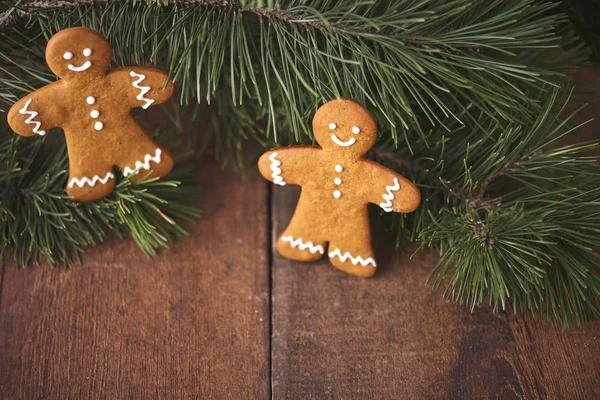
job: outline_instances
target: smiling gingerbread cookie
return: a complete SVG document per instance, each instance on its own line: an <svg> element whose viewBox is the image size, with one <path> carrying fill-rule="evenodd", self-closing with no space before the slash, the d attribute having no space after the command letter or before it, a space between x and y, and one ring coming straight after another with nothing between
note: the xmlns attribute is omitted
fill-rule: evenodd
<svg viewBox="0 0 600 400"><path fill-rule="evenodd" d="M150 174L154 177L166 176L173 168L173 159L165 149L155 143L130 114L132 108L140 107L144 109L164 102L172 96L175 87L165 72L152 68L134 66L109 70L112 54L110 43L99 33L88 28L78 27L60 31L51 38L46 49L46 59L50 69L61 79L30 94L13 105L8 114L9 125L17 133L24 136L43 135L52 127L62 127L66 137L69 160L69 177L67 183L67 192L75 201L84 202L94 201L111 193L116 185L114 166L119 166L125 176L133 175L130 180L135 181Z"/></svg>
<svg viewBox="0 0 600 400"><path fill-rule="evenodd" d="M363 157L376 141L376 122L364 107L350 99L336 99L321 106L313 118L313 129L315 137L320 146L296 146L277 148L263 154L259 161L259 170L265 178L279 185L293 184L303 187L297 207L290 223L276 243L280 254L287 258L302 261L315 261L323 257L326 253L334 266L350 274L362 277L368 277L374 275L377 265L373 253L367 203L375 203L387 212L411 213L420 204L420 192L414 184L399 174Z"/></svg>

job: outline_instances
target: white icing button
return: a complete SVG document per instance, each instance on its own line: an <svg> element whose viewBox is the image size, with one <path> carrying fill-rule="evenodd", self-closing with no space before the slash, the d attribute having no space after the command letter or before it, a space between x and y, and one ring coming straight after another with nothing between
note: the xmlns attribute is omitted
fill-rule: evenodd
<svg viewBox="0 0 600 400"><path fill-rule="evenodd" d="M100 114L101 113L97 110L93 110L90 112L90 116L93 118L98 118Z"/></svg>
<svg viewBox="0 0 600 400"><path fill-rule="evenodd" d="M334 123L330 123L329 125L329 129L333 130L336 129L337 125Z"/></svg>
<svg viewBox="0 0 600 400"><path fill-rule="evenodd" d="M65 52L63 56L63 57L65 60L69 60L73 58L73 54L70 52Z"/></svg>
<svg viewBox="0 0 600 400"><path fill-rule="evenodd" d="M99 122L95 122L94 127L96 130L100 130L103 129L103 123L98 121Z"/></svg>
<svg viewBox="0 0 600 400"><path fill-rule="evenodd" d="M352 132L355 134L361 133L360 132L360 128L355 126L352 128Z"/></svg>
<svg viewBox="0 0 600 400"><path fill-rule="evenodd" d="M336 165L334 169L335 169L336 172L341 172L343 171L343 167L340 165Z"/></svg>
<svg viewBox="0 0 600 400"><path fill-rule="evenodd" d="M92 50L89 48L85 48L83 51L83 55L87 57L91 55L92 54Z"/></svg>
<svg viewBox="0 0 600 400"><path fill-rule="evenodd" d="M87 104L91 105L95 103L96 99L94 97L90 96L86 98L86 100Z"/></svg>
<svg viewBox="0 0 600 400"><path fill-rule="evenodd" d="M334 199L335 198L340 198L342 194L339 190L337 190L333 192Z"/></svg>
<svg viewBox="0 0 600 400"><path fill-rule="evenodd" d="M341 179L336 177L334 180L334 182L336 185L340 185L342 182L342 180Z"/></svg>

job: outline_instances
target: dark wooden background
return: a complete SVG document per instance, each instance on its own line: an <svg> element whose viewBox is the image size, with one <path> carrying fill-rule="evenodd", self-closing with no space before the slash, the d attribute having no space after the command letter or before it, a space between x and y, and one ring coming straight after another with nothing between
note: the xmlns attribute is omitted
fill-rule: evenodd
<svg viewBox="0 0 600 400"><path fill-rule="evenodd" d="M205 214L197 225L188 225L192 236L148 261L131 240L113 240L87 252L82 263L69 270L34 267L17 270L11 262L2 266L0 301L0 399L190 399L201 398L264 399L268 398L337 399L600 399L600 320L567 332L541 317L525 319L504 313L495 314L486 306L471 312L465 307L444 301L440 292L433 292L424 280L436 262L434 253L408 258L414 248L408 244L404 253L391 252L391 238L376 227L379 272L374 278L365 280L348 276L330 266L326 260L309 265L285 260L272 250L274 241L290 219L299 191L291 187L272 187L253 169L243 178L238 172L211 164L198 171L206 190L199 202ZM586 116L599 115L599 107L587 109ZM595 134L599 126L596 122L587 128Z"/></svg>

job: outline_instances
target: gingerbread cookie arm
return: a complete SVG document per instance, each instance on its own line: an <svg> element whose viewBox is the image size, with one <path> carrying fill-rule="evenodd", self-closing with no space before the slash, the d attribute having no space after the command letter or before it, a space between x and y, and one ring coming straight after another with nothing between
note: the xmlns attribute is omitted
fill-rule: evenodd
<svg viewBox="0 0 600 400"><path fill-rule="evenodd" d="M258 164L260 172L266 179L278 185L283 186L287 184L292 184L301 185L306 178L308 170L318 162L319 155L321 151L319 148L310 146L292 146L277 148L264 153L260 158Z"/></svg>
<svg viewBox="0 0 600 400"><path fill-rule="evenodd" d="M116 87L128 88L123 91L127 103L131 108L140 107L146 109L151 106L163 103L169 99L174 93L174 83L169 80L167 84L168 77L167 73L153 68L132 66L114 69L109 72L108 76L112 84Z"/></svg>
<svg viewBox="0 0 600 400"><path fill-rule="evenodd" d="M8 122L11 128L18 134L24 136L32 136L37 135L44 136L50 129L61 125L62 120L59 102L55 101L58 82L56 82L32 93L15 103L10 109L7 116Z"/></svg>
<svg viewBox="0 0 600 400"><path fill-rule="evenodd" d="M373 203L377 205L387 212L409 213L415 211L419 204L421 199L420 193L417 187L410 181L401 175L389 169L370 161L365 161L365 175L370 176L371 184L365 194L368 202Z"/></svg>

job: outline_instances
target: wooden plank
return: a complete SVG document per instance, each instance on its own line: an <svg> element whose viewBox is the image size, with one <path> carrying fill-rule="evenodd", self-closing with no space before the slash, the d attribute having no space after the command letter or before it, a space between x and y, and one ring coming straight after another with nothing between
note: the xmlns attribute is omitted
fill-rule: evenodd
<svg viewBox="0 0 600 400"><path fill-rule="evenodd" d="M190 226L191 236L151 260L144 257L131 240L114 240L87 253L83 265L77 265L70 271L41 267L18 270L11 265L6 268L0 314L0 399L171 398L265 398L269 396L269 278L267 185L257 173L241 178L239 171L223 170L213 165L203 169L199 177L206 190L200 201L204 216L196 226Z"/></svg>
<svg viewBox="0 0 600 400"><path fill-rule="evenodd" d="M391 254L390 236L382 236L375 240L380 269L374 278L365 280L349 276L335 269L326 261L310 264L289 261L273 253L272 372L274 398L416 398L420 399L483 398L600 398L600 321L589 324L586 330L561 331L560 327L536 318L526 322L505 313L495 314L487 307L479 307L473 314L465 307L443 301L441 292L434 292L424 283L436 260L435 254L422 254L411 260L412 246L403 254ZM300 190L287 187L273 187L272 203L273 243L289 222ZM373 229L381 235L382 228Z"/></svg>

